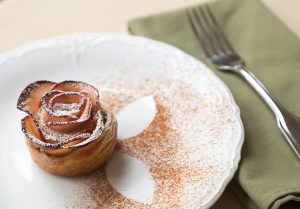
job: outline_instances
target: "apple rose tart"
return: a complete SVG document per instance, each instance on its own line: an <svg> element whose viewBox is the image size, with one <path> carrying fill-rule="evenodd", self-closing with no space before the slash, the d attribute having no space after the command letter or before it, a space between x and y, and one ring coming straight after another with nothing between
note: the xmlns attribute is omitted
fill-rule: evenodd
<svg viewBox="0 0 300 209"><path fill-rule="evenodd" d="M116 141L117 123L115 117L110 113L102 108L99 99L99 94L97 89L90 85L82 82L72 81L66 81L58 83L47 81L38 81L28 85L19 96L17 108L29 114L21 120L22 130L26 137L26 141L33 160L42 168L51 173L66 176L74 176L84 174L94 170L101 166L111 155L116 145Z"/></svg>

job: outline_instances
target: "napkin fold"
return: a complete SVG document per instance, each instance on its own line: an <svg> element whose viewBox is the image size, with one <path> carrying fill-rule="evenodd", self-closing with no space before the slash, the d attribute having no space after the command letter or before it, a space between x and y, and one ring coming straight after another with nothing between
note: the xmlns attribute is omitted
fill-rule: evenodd
<svg viewBox="0 0 300 209"><path fill-rule="evenodd" d="M221 72L212 68L215 73L224 81L231 90L241 110L241 114L245 129L245 141L242 151L242 157L239 168L231 185L244 204L249 208L276 209L283 205L296 209L300 207L299 203L300 199L300 162L292 151L276 124L273 114L258 95L245 81L231 73ZM209 3L217 19L233 46L245 60L249 69L267 86L272 93L286 108L300 116L300 40L292 33L258 0L224 0ZM201 51L187 19L186 9L179 10L137 19L129 22L129 31L133 34L140 35L172 44L201 60L207 62Z"/></svg>

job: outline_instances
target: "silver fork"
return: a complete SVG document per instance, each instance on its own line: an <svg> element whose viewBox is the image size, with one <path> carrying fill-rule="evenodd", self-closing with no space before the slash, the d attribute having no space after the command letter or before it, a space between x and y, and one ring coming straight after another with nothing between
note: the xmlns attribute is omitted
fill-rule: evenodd
<svg viewBox="0 0 300 209"><path fill-rule="evenodd" d="M189 22L194 33L204 53L207 57L210 63L211 63L218 69L226 71L230 71L241 75L257 92L264 100L273 112L276 118L278 126L293 149L299 160L300 158L300 119L296 116L288 111L277 101L275 99L268 90L254 75L250 70L246 68L244 60L237 54L231 46L225 35L219 26L207 4L197 9L193 8L188 10L187 13Z"/></svg>

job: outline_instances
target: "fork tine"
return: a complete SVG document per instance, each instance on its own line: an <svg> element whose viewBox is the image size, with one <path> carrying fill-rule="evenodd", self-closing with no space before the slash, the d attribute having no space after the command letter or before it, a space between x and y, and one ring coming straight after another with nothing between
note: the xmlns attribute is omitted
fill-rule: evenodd
<svg viewBox="0 0 300 209"><path fill-rule="evenodd" d="M211 34L212 32L209 27L205 12L204 11L201 6L200 8L195 8L194 11L195 16L198 23L201 27L201 29L206 38L208 42L208 44L211 48L213 52L213 55L216 55L220 53L220 50L218 45L216 45L215 41L212 35Z"/></svg>
<svg viewBox="0 0 300 209"><path fill-rule="evenodd" d="M217 53L216 53L217 55L221 55L225 54L228 50L228 47L224 44L219 35L217 30L218 30L217 26L214 23L211 17L212 14L210 13L209 15L208 10L208 6L206 5L203 6L198 9L198 10L201 15L201 19L202 17L204 24L205 22L205 28L207 32L207 36L211 37L210 38L210 43L214 48Z"/></svg>
<svg viewBox="0 0 300 209"><path fill-rule="evenodd" d="M204 32L202 22L199 21L199 18L197 18L196 13L194 8L190 8L192 9L188 9L187 12L188 20L197 39L200 44L200 46L207 57L210 57L214 55L213 51L211 47L208 43L208 39L204 33L203 34L203 30ZM200 26L200 30L199 28Z"/></svg>
<svg viewBox="0 0 300 209"><path fill-rule="evenodd" d="M197 12L198 19L200 19L203 21L205 33L206 33L207 37L209 37L209 43L214 49L214 51L216 55L223 54L226 52L223 49L223 48L218 41L218 37L217 39L214 29L214 28L211 23L210 18L207 14L206 9L205 10L203 6L198 8L198 14Z"/></svg>
<svg viewBox="0 0 300 209"><path fill-rule="evenodd" d="M213 32L214 36L216 40L220 45L222 48L224 52L234 52L234 51L227 39L224 33L221 29L214 16L212 13L212 12L208 5L204 5L203 8L203 10L205 10L208 17L209 17L210 21L207 20L208 24L210 28Z"/></svg>

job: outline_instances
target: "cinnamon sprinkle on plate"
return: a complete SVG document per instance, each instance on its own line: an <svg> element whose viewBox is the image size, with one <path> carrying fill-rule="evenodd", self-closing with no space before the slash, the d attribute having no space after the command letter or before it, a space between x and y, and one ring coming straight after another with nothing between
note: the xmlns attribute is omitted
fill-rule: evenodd
<svg viewBox="0 0 300 209"><path fill-rule="evenodd" d="M84 177L84 189L75 193L81 201L68 204L68 208L196 208L202 204L202 197L213 194L220 185L215 185L214 182L223 182L217 179L223 178L227 167L222 164L222 148L218 146L226 146L234 132L230 129L235 121L233 111L228 102L230 101L223 100L221 95L213 89L210 96L209 88L202 92L183 80L177 79L170 79L171 75L159 76L147 76L137 79L130 78L126 81L118 82L118 78L112 79L99 78L96 85L99 90L101 103L107 109L116 114L128 104L141 97L152 95L156 103L157 113L153 121L143 132L138 135L118 142L118 150L138 159L148 166L155 183L155 191L152 203L146 204L128 198L117 192L110 184L106 177L105 166L93 173Z"/></svg>

